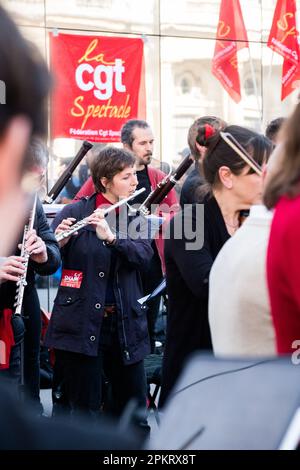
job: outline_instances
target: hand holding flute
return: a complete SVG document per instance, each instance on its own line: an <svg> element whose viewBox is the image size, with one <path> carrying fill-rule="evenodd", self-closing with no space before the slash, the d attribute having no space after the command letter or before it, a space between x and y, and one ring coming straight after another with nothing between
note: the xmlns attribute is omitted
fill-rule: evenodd
<svg viewBox="0 0 300 470"><path fill-rule="evenodd" d="M57 227L55 231L56 238L59 244L60 249L61 248L67 244L70 239L72 235L77 235L78 231L71 232L69 236L65 237L64 237L60 239L61 234L68 233L69 233L72 226L76 221L76 219L71 217L64 219L62 221Z"/></svg>
<svg viewBox="0 0 300 470"><path fill-rule="evenodd" d="M20 278L25 272L25 266L24 268L25 258L22 256L17 256L13 255L5 258L0 267L0 284L5 281L11 281L18 282ZM29 258L38 263L42 263L47 262L48 258L46 246L44 242L41 238L37 236L35 228L27 232L25 243L25 250L29 253ZM22 247L22 243L17 246L21 249Z"/></svg>
<svg viewBox="0 0 300 470"><path fill-rule="evenodd" d="M77 234L77 231L82 228L91 223L93 223L91 217L97 213L97 218L105 219L103 218L112 211L125 204L132 199L133 199L139 194L145 191L145 188L142 188L132 193L129 197L120 200L106 209L102 210L101 209L97 209L89 216L79 221L74 224L75 220L74 218L63 219L61 223L57 227L55 231L57 241L61 248L68 242L72 234ZM100 233L99 238L102 238L101 233L105 236L104 240L109 242L103 232L105 226L104 221L100 224L102 227L102 231L99 227L97 234ZM112 238L109 236L113 233L110 231L108 239ZM111 239L111 243L114 241ZM96 221L96 222L98 226L98 222Z"/></svg>
<svg viewBox="0 0 300 470"><path fill-rule="evenodd" d="M105 219L105 211L100 209L97 209L90 217L90 224L94 225L96 229L96 234L98 238L108 243L109 244L113 244L113 243L116 238L114 234L111 230L109 225Z"/></svg>
<svg viewBox="0 0 300 470"><path fill-rule="evenodd" d="M29 255L31 260L37 263L44 263L48 261L48 257L46 245L44 241L37 234L35 229L32 229L27 232L25 243L25 248ZM23 245L19 244L19 249L21 249Z"/></svg>
<svg viewBox="0 0 300 470"><path fill-rule="evenodd" d="M10 256L8 257L3 259L1 264L0 267L0 284L6 281L12 281L17 282L19 281L19 277L23 274L25 270L24 265L25 259L24 257L16 256Z"/></svg>
<svg viewBox="0 0 300 470"><path fill-rule="evenodd" d="M95 225L97 237L111 245L115 239L115 236L112 232L105 218L106 213L103 209L98 209L85 219L85 225ZM69 232L76 219L72 218L67 219L63 219L54 232L59 240L59 234ZM67 244L70 239L72 235L77 235L78 231L76 231L71 233L68 237L62 238L59 242L60 249Z"/></svg>

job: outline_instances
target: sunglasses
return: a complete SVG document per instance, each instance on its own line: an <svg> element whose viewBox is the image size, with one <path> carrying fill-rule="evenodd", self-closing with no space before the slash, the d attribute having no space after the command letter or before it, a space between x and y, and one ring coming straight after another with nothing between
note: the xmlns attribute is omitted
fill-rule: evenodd
<svg viewBox="0 0 300 470"><path fill-rule="evenodd" d="M262 176L262 169L261 167L252 157L229 132L220 132L221 137L232 149L236 153L241 157L243 161L249 165L251 169L248 174L255 172L260 176Z"/></svg>

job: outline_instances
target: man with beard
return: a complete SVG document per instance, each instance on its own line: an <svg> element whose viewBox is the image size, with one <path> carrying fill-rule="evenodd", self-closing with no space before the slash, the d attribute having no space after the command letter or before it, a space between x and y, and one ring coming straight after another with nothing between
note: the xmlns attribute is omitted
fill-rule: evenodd
<svg viewBox="0 0 300 470"><path fill-rule="evenodd" d="M154 138L152 131L148 123L142 120L133 119L126 122L121 131L121 141L124 148L130 151L134 154L136 161L136 167L138 183L137 190L144 187L147 190L133 200L134 205L140 205L152 191L157 187L158 183L164 179L166 175L160 170L150 165L153 156ZM149 269L144 275L143 283L145 295L153 291L155 287L159 284L162 278L162 274L165 270L164 266L163 249L163 239L160 233L152 244L154 254ZM160 301L160 297L156 297L148 302L149 309L147 313L149 333L151 346L151 353L155 353L155 325L158 313ZM179 209L175 190L173 188L168 194L163 201L164 208L168 207L175 212ZM83 197L89 196L95 192L92 180L90 177L75 197L75 201ZM162 211L162 214L168 221L170 217L169 213Z"/></svg>

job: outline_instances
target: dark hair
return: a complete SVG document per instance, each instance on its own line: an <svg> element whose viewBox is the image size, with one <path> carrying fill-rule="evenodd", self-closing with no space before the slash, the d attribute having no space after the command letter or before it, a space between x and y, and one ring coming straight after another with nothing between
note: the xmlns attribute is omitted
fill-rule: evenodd
<svg viewBox="0 0 300 470"><path fill-rule="evenodd" d="M211 125L214 129L219 130L223 128L227 125L222 119L215 116L204 116L195 120L189 129L188 134L188 144L190 148L191 153L195 160L199 160L200 156L201 156L195 144L199 129L203 128L204 125L207 124Z"/></svg>
<svg viewBox="0 0 300 470"><path fill-rule="evenodd" d="M91 165L91 173L96 192L100 192L105 193L106 191L105 187L101 184L101 178L106 177L108 181L112 181L113 177L127 167L134 167L135 159L132 153L124 149L119 149L111 146L107 146L102 150L99 153L94 159Z"/></svg>
<svg viewBox="0 0 300 470"><path fill-rule="evenodd" d="M134 140L133 133L134 129L137 128L141 128L143 129L150 128L149 124L146 121L142 120L133 119L128 121L127 121L124 125L121 130L121 141L123 144L127 144L129 148L132 148L132 144Z"/></svg>
<svg viewBox="0 0 300 470"><path fill-rule="evenodd" d="M284 142L282 145L282 158L277 168L272 175L265 189L264 196L264 204L270 209L274 207L281 196L286 195L290 197L297 196L300 192L300 134L299 130L300 114L300 103L298 103L291 117L287 121L285 127L285 135Z"/></svg>
<svg viewBox="0 0 300 470"><path fill-rule="evenodd" d="M34 169L34 167L46 168L48 161L49 153L46 145L41 139L37 137L33 137L30 142L25 155L23 169L25 171L30 171Z"/></svg>
<svg viewBox="0 0 300 470"><path fill-rule="evenodd" d="M4 9L0 5L0 79L4 85L5 99L5 104L0 104L0 137L1 137L10 121L14 117L18 115L23 115L30 119L32 127L32 134L39 135L45 135L47 130L47 98L51 83L50 75L46 65L35 47L29 43L24 39L16 26Z"/></svg>
<svg viewBox="0 0 300 470"><path fill-rule="evenodd" d="M222 138L219 131L207 138L206 128L203 126L198 133L197 140L199 144L208 148L202 163L204 176L206 180L207 184L201 191L201 195L210 191L220 183L219 176L219 168L224 165L228 167L234 175L239 175L247 164ZM227 126L223 131L231 134L239 143L252 157L260 166L268 160L273 148L272 142L264 136L248 129L238 126ZM255 172L251 168L250 172Z"/></svg>
<svg viewBox="0 0 300 470"><path fill-rule="evenodd" d="M282 126L286 120L287 119L283 117L279 117L279 118L274 119L267 125L265 133L266 137L273 141L273 139L275 139Z"/></svg>

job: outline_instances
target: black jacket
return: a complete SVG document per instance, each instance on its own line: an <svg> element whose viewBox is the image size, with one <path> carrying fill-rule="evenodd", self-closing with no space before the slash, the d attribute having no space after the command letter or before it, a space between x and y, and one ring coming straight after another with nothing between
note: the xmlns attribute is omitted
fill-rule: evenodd
<svg viewBox="0 0 300 470"><path fill-rule="evenodd" d="M191 173L187 177L182 187L180 197L180 205L183 210L185 204L193 204L197 202L197 189L205 182L199 171L198 167L195 167Z"/></svg>
<svg viewBox="0 0 300 470"><path fill-rule="evenodd" d="M37 234L45 243L47 248L48 260L44 263L37 263L31 260L29 261L27 275L26 279L27 285L24 292L23 307L25 316L30 314L32 307L32 305L36 303L32 296L36 299L35 282L35 273L42 275L49 275L54 273L59 268L61 260L59 248L54 235L48 224L41 202L37 200L36 214L34 224ZM16 289L16 282L7 281L0 285L0 309L7 308L13 308ZM20 250L15 254L20 256Z"/></svg>
<svg viewBox="0 0 300 470"><path fill-rule="evenodd" d="M196 203L174 217L170 224L170 239L165 240L166 277L169 302L166 345L163 366L163 376L160 400L161 407L164 403L183 367L184 363L189 355L196 350L207 350L212 348L208 317L208 286L210 269L218 253L229 237L221 212L215 198L206 197L203 206ZM191 230L197 234L198 240L198 246L193 246L190 242L195 242L196 238L191 236ZM174 236L179 227L183 228L183 236ZM204 217L201 216L204 207Z"/></svg>
<svg viewBox="0 0 300 470"><path fill-rule="evenodd" d="M147 323L146 312L137 301L143 294L139 270L146 267L153 254L150 242L146 239L141 238L134 240L129 237L123 239L117 231L117 242L111 247L97 237L94 229L90 224L79 230L78 235L72 237L62 250L63 270L69 270L69 274L82 280L74 287L60 285L54 304L53 312L47 333L45 344L49 347L85 354L89 356L97 356L101 326L104 310L107 283L110 272L111 255L113 250L116 258L114 274L113 287L118 313L118 333L124 364L132 364L141 360L150 352ZM94 212L96 195L92 195L89 199L83 199L64 208L53 221L53 228L57 227L63 218L72 217L79 221Z"/></svg>

